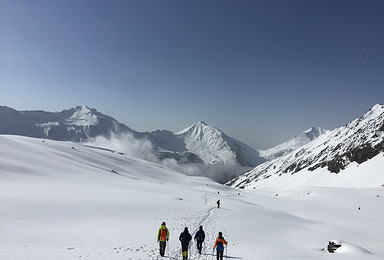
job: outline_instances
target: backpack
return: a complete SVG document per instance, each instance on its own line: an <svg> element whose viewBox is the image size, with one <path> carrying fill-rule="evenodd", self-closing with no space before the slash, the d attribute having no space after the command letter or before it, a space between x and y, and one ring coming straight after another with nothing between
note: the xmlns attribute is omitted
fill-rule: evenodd
<svg viewBox="0 0 384 260"><path fill-rule="evenodd" d="M224 247L222 242L220 241L218 241L217 246L217 250L220 251L224 251Z"/></svg>
<svg viewBox="0 0 384 260"><path fill-rule="evenodd" d="M183 232L182 234L181 232L179 239L183 245L188 245L192 238L190 234L187 232Z"/></svg>
<svg viewBox="0 0 384 260"><path fill-rule="evenodd" d="M223 237L218 237L217 240L216 244L218 252L219 251L224 251L224 244L228 244L227 243Z"/></svg>
<svg viewBox="0 0 384 260"><path fill-rule="evenodd" d="M204 240L205 236L203 231L201 230L199 230L197 236L197 240L202 241Z"/></svg>
<svg viewBox="0 0 384 260"><path fill-rule="evenodd" d="M162 240L166 240L167 236L167 229L165 228L161 228L160 235L160 239Z"/></svg>

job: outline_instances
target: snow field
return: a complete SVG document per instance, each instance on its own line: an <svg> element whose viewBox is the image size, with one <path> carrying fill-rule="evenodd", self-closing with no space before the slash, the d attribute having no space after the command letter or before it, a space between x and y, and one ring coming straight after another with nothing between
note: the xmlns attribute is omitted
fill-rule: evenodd
<svg viewBox="0 0 384 260"><path fill-rule="evenodd" d="M208 179L200 177L190 177L158 165L124 155L119 152L71 143L2 135L0 141L0 259L13 260L90 259L103 260L126 259L160 259L156 239L157 231L162 221L166 222L171 234L165 259L181 259L181 247L178 238L186 226L193 237L199 226L203 225L206 235L202 255L197 255L195 242L190 247L190 259L212 259L212 247L219 231L223 232L224 238L229 242L227 254L230 259L384 259L384 241L383 208L384 188L366 189L311 187L280 190L273 189L237 190L220 185ZM324 251L329 240L337 240L343 245L334 255ZM216 208L217 199L221 199L221 209Z"/></svg>

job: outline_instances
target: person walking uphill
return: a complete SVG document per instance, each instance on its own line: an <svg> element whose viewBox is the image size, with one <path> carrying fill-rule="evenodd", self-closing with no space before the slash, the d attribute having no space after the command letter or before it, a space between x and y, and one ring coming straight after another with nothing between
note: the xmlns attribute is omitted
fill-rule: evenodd
<svg viewBox="0 0 384 260"><path fill-rule="evenodd" d="M189 228L185 227L184 231L180 234L179 239L181 241L182 251L183 260L187 260L188 258L188 250L189 244L192 239L192 237L190 233L189 234L188 229Z"/></svg>
<svg viewBox="0 0 384 260"><path fill-rule="evenodd" d="M159 242L160 250L160 255L164 257L166 245L166 241L170 240L169 239L169 231L166 226L166 223L164 222L162 222L161 226L158 231L157 238L157 242Z"/></svg>
<svg viewBox="0 0 384 260"><path fill-rule="evenodd" d="M200 226L199 231L196 232L194 239L196 239L197 243L197 248L199 252L199 254L201 254L202 248L202 243L204 242L205 238L205 231L204 233L203 228L204 227Z"/></svg>
<svg viewBox="0 0 384 260"><path fill-rule="evenodd" d="M224 245L227 245L227 241L223 238L222 233L223 232L219 232L219 235L215 242L213 249L215 249L216 247L217 253L217 260L221 260L223 259L224 249Z"/></svg>

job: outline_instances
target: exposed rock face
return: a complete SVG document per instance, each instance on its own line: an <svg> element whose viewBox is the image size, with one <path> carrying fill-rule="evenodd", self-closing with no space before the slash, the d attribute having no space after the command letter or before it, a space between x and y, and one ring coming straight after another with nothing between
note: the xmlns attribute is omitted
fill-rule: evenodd
<svg viewBox="0 0 384 260"><path fill-rule="evenodd" d="M314 171L320 168L325 168L332 173L337 174L346 169L347 166L353 162L358 164L362 164L384 152L384 105L375 105L366 114L344 126L323 134L306 145L290 153L283 157L261 164L251 171L240 176L226 184L240 188L245 188L267 179L272 176L276 176L275 180L282 176L293 175L299 172Z"/></svg>
<svg viewBox="0 0 384 260"><path fill-rule="evenodd" d="M309 170L313 170L316 169L316 166L324 167L326 166L329 171L334 173L338 173L342 170L344 170L346 166L351 162L356 162L360 164L374 157L380 153L384 151L384 142L376 144L373 148L369 142L360 147L356 147L340 155L336 155L334 159L325 163L311 167Z"/></svg>
<svg viewBox="0 0 384 260"><path fill-rule="evenodd" d="M331 253L335 253L336 250L340 247L341 247L341 244L338 244L332 241L329 241L329 243L327 247L328 252Z"/></svg>

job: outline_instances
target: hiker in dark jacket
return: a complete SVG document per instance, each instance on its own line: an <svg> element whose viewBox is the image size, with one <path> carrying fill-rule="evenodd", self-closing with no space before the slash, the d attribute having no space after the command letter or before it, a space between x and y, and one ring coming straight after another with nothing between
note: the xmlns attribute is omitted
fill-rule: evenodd
<svg viewBox="0 0 384 260"><path fill-rule="evenodd" d="M202 243L204 242L205 238L205 231L204 233L203 228L201 225L199 229L196 233L194 239L196 239L197 244L197 248L199 252L199 254L201 254L202 248Z"/></svg>
<svg viewBox="0 0 384 260"><path fill-rule="evenodd" d="M188 229L189 228L185 227L184 232L181 233L179 237L180 242L181 240L182 252L183 260L187 260L188 258L188 250L189 244L192 239L192 237L190 233L189 234Z"/></svg>

